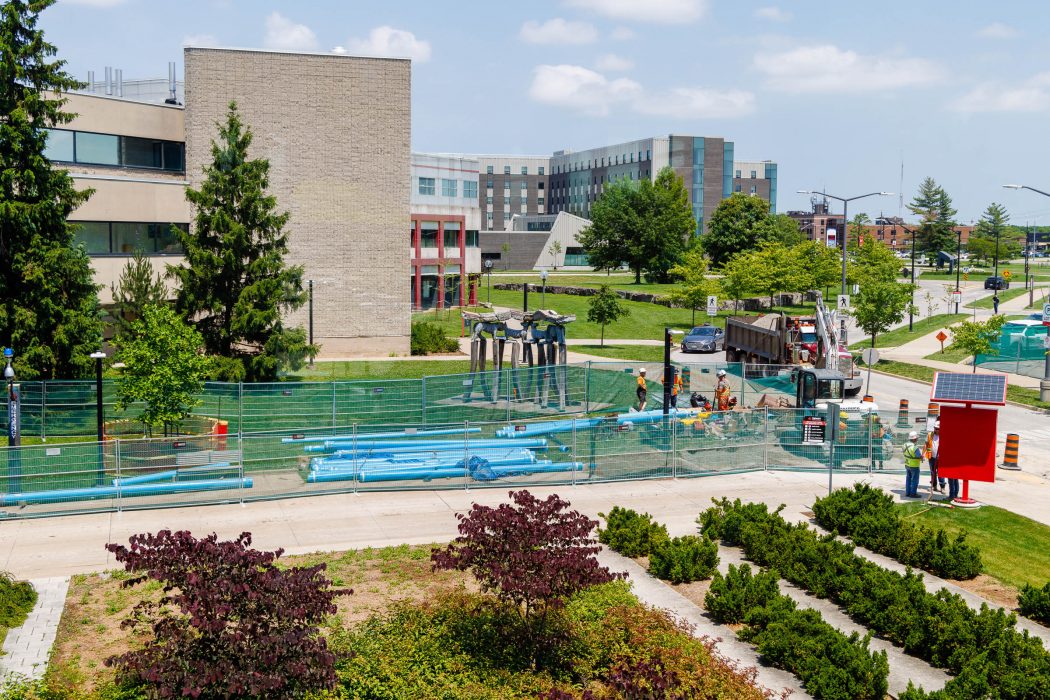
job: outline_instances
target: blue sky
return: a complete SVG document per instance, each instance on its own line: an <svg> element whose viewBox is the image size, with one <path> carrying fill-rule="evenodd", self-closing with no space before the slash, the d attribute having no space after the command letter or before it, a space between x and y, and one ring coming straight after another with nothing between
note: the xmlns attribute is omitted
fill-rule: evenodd
<svg viewBox="0 0 1050 700"><path fill-rule="evenodd" d="M779 210L806 208L809 196L794 194L797 189L821 189L846 197L878 190L904 193L906 205L924 176L933 176L953 196L961 223L976 219L991 201L1005 203L1014 223L1050 223L1050 199L1025 191L1002 190L1001 184L1016 182L1050 191L1050 47L1045 40L1050 4L1044 1L913 0L870 3L805 0L537 0L525 4L490 0L283 1L247 0L62 0L44 13L40 23L78 78L110 66L122 68L125 79L166 76L167 61L177 60L181 77L181 46L191 44L326 51L339 47L352 53L413 57L413 149L435 151L547 154L560 148L579 149L667 133L719 136L735 141L737 158L779 162ZM897 196L855 202L850 211L897 214Z"/></svg>

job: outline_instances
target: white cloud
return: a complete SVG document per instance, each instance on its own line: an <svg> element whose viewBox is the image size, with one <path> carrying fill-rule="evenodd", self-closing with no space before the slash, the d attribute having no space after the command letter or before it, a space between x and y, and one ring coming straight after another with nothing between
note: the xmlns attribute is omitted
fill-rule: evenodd
<svg viewBox="0 0 1050 700"><path fill-rule="evenodd" d="M111 8L123 4L127 0L62 0L63 4L72 4L98 8Z"/></svg>
<svg viewBox="0 0 1050 700"><path fill-rule="evenodd" d="M815 93L824 92L859 92L876 91L930 84L942 78L942 71L938 65L926 59L891 56L862 55L850 50L842 50L832 44L794 49L777 53L760 53L754 57L754 66L768 77L767 87L778 90Z"/></svg>
<svg viewBox="0 0 1050 700"><path fill-rule="evenodd" d="M1018 31L1014 28L1001 22L994 22L980 29L977 34L982 37L993 39L1009 39L1018 35Z"/></svg>
<svg viewBox="0 0 1050 700"><path fill-rule="evenodd" d="M665 93L659 93L635 102L635 108L639 113L683 119L711 119L739 117L753 113L755 109L755 98L753 93L739 90L719 90L700 88L676 88Z"/></svg>
<svg viewBox="0 0 1050 700"><path fill-rule="evenodd" d="M182 46L207 47L213 47L221 45L219 41L213 34L191 34L183 37L182 42Z"/></svg>
<svg viewBox="0 0 1050 700"><path fill-rule="evenodd" d="M630 70L635 64L629 59L611 53L600 56L597 60L595 64L596 69L600 71L619 72Z"/></svg>
<svg viewBox="0 0 1050 700"><path fill-rule="evenodd" d="M1011 85L1004 85L1000 83L984 83L977 86L968 93L949 105L953 110L961 112L1040 112L1050 110L1050 71L1033 76L1021 84Z"/></svg>
<svg viewBox="0 0 1050 700"><path fill-rule="evenodd" d="M641 94L641 86L635 81L625 78L610 80L601 74L581 66L561 64L557 65L540 65L535 68L533 80L529 90L530 97L537 102L568 108L595 116L606 116L613 104L633 100Z"/></svg>
<svg viewBox="0 0 1050 700"><path fill-rule="evenodd" d="M792 13L775 6L768 6L755 9L753 14L757 18L777 22L788 22L792 17Z"/></svg>
<svg viewBox="0 0 1050 700"><path fill-rule="evenodd" d="M633 39L636 35L634 31L629 27L615 27L610 34L611 39L620 41Z"/></svg>
<svg viewBox="0 0 1050 700"><path fill-rule="evenodd" d="M594 26L585 22L574 22L559 18L553 18L541 24L536 21L527 21L522 25L519 35L525 42L540 44L585 44L597 41L598 33Z"/></svg>
<svg viewBox="0 0 1050 700"><path fill-rule="evenodd" d="M535 101L596 116L607 116L614 106L622 106L638 113L680 119L725 118L741 116L754 112L754 95L749 92L734 90L723 91L701 88L676 88L662 93L650 94L636 81L626 78L610 79L601 73L581 66L562 64L558 65L541 65L536 67L528 95Z"/></svg>
<svg viewBox="0 0 1050 700"><path fill-rule="evenodd" d="M709 0L567 0L568 5L616 19L667 24L686 23L700 19L707 12Z"/></svg>
<svg viewBox="0 0 1050 700"><path fill-rule="evenodd" d="M317 49L318 43L315 33L305 25L296 23L274 10L266 19L266 34L264 40L264 46L271 49L295 51L313 51Z"/></svg>
<svg viewBox="0 0 1050 700"><path fill-rule="evenodd" d="M428 61L431 56L431 47L428 41L418 39L414 33L384 25L372 29L367 39L351 38L348 42L349 49L352 53L370 56L383 57L409 58L416 62L422 63Z"/></svg>

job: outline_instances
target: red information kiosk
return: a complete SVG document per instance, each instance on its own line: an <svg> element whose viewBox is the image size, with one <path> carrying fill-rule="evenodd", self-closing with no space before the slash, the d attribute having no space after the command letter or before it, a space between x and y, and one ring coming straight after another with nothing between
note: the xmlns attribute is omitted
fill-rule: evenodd
<svg viewBox="0 0 1050 700"><path fill-rule="evenodd" d="M1005 405L1007 383L1005 375L935 372L930 401L940 404L940 443L938 449L938 476L963 480L961 496L953 501L954 505L965 507L978 505L969 496L968 487L971 480L990 482L995 480L998 407Z"/></svg>

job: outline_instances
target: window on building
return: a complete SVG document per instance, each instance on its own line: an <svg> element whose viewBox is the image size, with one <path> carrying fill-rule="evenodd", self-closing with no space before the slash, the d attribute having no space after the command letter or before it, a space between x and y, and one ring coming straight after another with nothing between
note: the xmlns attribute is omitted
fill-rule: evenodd
<svg viewBox="0 0 1050 700"><path fill-rule="evenodd" d="M421 247L426 248L436 248L439 229L439 222L432 222L424 221L420 223L420 233Z"/></svg>
<svg viewBox="0 0 1050 700"><path fill-rule="evenodd" d="M537 203L539 206L543 206L545 201L544 196L543 198L542 196L537 198Z"/></svg>
<svg viewBox="0 0 1050 700"><path fill-rule="evenodd" d="M486 186L488 190L492 190L494 186L494 182L492 179L488 179L486 185Z"/></svg>
<svg viewBox="0 0 1050 700"><path fill-rule="evenodd" d="M479 235L477 230L467 230L465 234L465 247L470 248L479 248Z"/></svg>
<svg viewBox="0 0 1050 700"><path fill-rule="evenodd" d="M493 221L493 214L491 211L486 213L486 219L489 223Z"/></svg>
<svg viewBox="0 0 1050 700"><path fill-rule="evenodd" d="M756 179L757 177L757 171L753 170L751 170L750 173L750 178L752 179Z"/></svg>
<svg viewBox="0 0 1050 700"><path fill-rule="evenodd" d="M477 182L473 180L463 180L463 198L474 199L478 198Z"/></svg>
<svg viewBox="0 0 1050 700"><path fill-rule="evenodd" d="M84 245L87 253L93 255L133 255L138 249L148 255L177 255L183 252L176 236L172 230L173 226L188 231L188 224L183 223L173 224L169 223L89 222L70 221L79 227L75 234L76 242Z"/></svg>
<svg viewBox="0 0 1050 700"><path fill-rule="evenodd" d="M486 174L491 175L493 174L494 169L492 165L488 165L486 168Z"/></svg>
<svg viewBox="0 0 1050 700"><path fill-rule="evenodd" d="M52 161L65 162L75 162L74 145L74 132L63 130L47 130L47 136L46 145L44 153L45 157Z"/></svg>
<svg viewBox="0 0 1050 700"><path fill-rule="evenodd" d="M491 205L493 202L493 196L487 196L486 199L486 203L487 205Z"/></svg>
<svg viewBox="0 0 1050 700"><path fill-rule="evenodd" d="M646 151L646 160L651 160L651 151L652 150L648 149Z"/></svg>
<svg viewBox="0 0 1050 700"><path fill-rule="evenodd" d="M521 169L521 175L528 175L528 170L527 166L522 166Z"/></svg>
<svg viewBox="0 0 1050 700"><path fill-rule="evenodd" d="M458 180L452 179L442 179L442 196L447 197L458 197Z"/></svg>
<svg viewBox="0 0 1050 700"><path fill-rule="evenodd" d="M543 191L545 188L545 183L541 181L537 183L537 186L538 190Z"/></svg>
<svg viewBox="0 0 1050 700"><path fill-rule="evenodd" d="M543 176L545 173L545 167L543 166L539 166L538 169L538 175Z"/></svg>
<svg viewBox="0 0 1050 700"><path fill-rule="evenodd" d="M418 192L421 195L435 195L435 179L431 178L419 177Z"/></svg>
<svg viewBox="0 0 1050 700"><path fill-rule="evenodd" d="M742 190L742 185L738 183L738 184L735 185L734 190L736 192L741 192Z"/></svg>
<svg viewBox="0 0 1050 700"><path fill-rule="evenodd" d="M520 183L520 188L523 192L527 190L527 181L523 180Z"/></svg>
<svg viewBox="0 0 1050 700"><path fill-rule="evenodd" d="M55 162L71 162L83 164L164 170L176 172L184 172L184 144L180 142L67 130L49 129L45 156Z"/></svg>
<svg viewBox="0 0 1050 700"><path fill-rule="evenodd" d="M450 251L455 252L459 247L459 242L460 222L446 222L444 226L443 244L446 252Z"/></svg>
<svg viewBox="0 0 1050 700"><path fill-rule="evenodd" d="M753 184L750 188L750 194L754 195L755 193L756 195L756 186L754 185Z"/></svg>
<svg viewBox="0 0 1050 700"><path fill-rule="evenodd" d="M507 165L505 166L504 167L504 175L510 175L511 173L511 166Z"/></svg>
<svg viewBox="0 0 1050 700"><path fill-rule="evenodd" d="M739 169L738 168L735 172L735 177L739 179L740 178L742 177L742 171Z"/></svg>

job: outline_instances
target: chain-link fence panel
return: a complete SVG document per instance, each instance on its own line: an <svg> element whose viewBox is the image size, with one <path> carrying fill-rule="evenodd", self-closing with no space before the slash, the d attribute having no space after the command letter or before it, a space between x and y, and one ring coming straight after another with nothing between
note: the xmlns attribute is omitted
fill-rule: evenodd
<svg viewBox="0 0 1050 700"><path fill-rule="evenodd" d="M679 477L708 475L727 472L759 470L765 468L765 450L768 431L767 414L764 410L743 409L723 412L704 412L674 421L677 460L675 475Z"/></svg>

